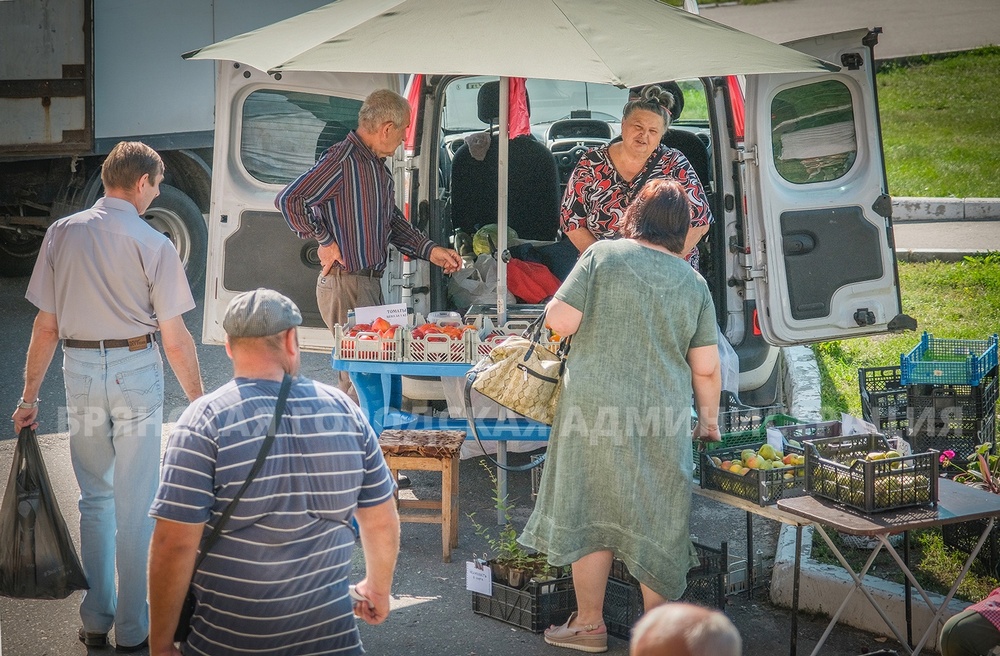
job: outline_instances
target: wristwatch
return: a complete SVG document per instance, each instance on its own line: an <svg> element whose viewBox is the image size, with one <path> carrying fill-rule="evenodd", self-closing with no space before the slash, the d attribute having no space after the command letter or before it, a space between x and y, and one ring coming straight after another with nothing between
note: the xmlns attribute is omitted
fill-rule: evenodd
<svg viewBox="0 0 1000 656"><path fill-rule="evenodd" d="M21 396L17 405L17 409L34 409L38 407L39 400L36 397L36 401L30 403L26 402Z"/></svg>

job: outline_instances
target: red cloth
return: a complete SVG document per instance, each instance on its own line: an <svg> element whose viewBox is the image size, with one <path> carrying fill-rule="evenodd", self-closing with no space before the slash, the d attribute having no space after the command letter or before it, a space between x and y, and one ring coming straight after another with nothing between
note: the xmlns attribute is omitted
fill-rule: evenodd
<svg viewBox="0 0 1000 656"><path fill-rule="evenodd" d="M509 81L509 115L508 133L510 139L523 135L530 134L530 124L525 83L525 78L511 77Z"/></svg>
<svg viewBox="0 0 1000 656"><path fill-rule="evenodd" d="M405 145L405 149L409 151L413 151L416 144L416 134L418 119L420 112L420 103L422 98L423 86L423 74L414 74L410 80L406 92L407 100L411 109L411 120L406 132Z"/></svg>
<svg viewBox="0 0 1000 656"><path fill-rule="evenodd" d="M552 297L561 284L558 278L543 264L512 258L507 264L507 283L508 291L514 295L520 302L533 304L541 302Z"/></svg>

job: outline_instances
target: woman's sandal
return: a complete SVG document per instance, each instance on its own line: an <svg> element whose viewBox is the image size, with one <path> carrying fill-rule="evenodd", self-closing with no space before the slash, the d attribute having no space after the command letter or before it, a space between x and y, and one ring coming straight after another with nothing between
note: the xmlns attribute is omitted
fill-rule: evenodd
<svg viewBox="0 0 1000 656"><path fill-rule="evenodd" d="M565 623L559 627L553 626L544 631L544 641L551 645L592 653L602 653L608 651L607 631L598 634L588 633L603 627L603 624L587 625L577 628L569 628L578 613L573 612Z"/></svg>

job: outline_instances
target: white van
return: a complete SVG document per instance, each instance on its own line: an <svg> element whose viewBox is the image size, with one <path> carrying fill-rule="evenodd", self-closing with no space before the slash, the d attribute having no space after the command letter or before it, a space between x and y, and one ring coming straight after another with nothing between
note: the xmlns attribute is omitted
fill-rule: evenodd
<svg viewBox="0 0 1000 656"><path fill-rule="evenodd" d="M740 357L741 398L763 405L775 400L777 346L861 336L913 328L915 323L901 311L873 68L878 29L854 31L794 42L790 46L843 67L839 72L679 80L685 107L672 129L694 134L701 145L705 186L716 221L701 245L701 269L713 292L721 329ZM222 343L222 315L233 294L260 286L278 289L292 298L304 312L303 347L330 352L333 341L316 308L315 283L319 268L316 243L297 239L273 205L279 189L313 164L322 151L357 125L357 110L368 93L381 86L403 92L403 78L375 74L263 72L234 62L220 62L203 341ZM415 93L413 135L390 164L397 178L398 203L412 222L439 243L448 244L452 233L451 163L466 135L489 127L477 119L475 90L492 78L424 77ZM585 149L605 143L617 134L627 90L577 82L527 80L533 135L554 154L561 185ZM451 308L443 274L425 262L407 261L394 250L383 283L386 301L405 301L422 314Z"/></svg>

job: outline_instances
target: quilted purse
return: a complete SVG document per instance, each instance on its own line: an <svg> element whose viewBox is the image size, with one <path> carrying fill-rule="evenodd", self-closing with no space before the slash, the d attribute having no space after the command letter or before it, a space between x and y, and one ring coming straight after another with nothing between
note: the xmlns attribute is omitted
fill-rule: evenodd
<svg viewBox="0 0 1000 656"><path fill-rule="evenodd" d="M523 336L511 336L497 346L468 373L471 388L501 405L528 418L548 425L552 424L561 391L561 379L569 349L569 338L563 339L557 352L552 352L540 343L541 333L545 318L543 313L525 332Z"/></svg>

